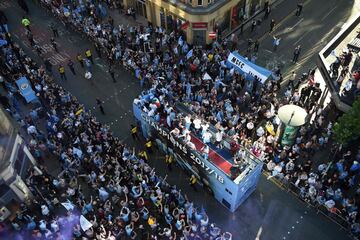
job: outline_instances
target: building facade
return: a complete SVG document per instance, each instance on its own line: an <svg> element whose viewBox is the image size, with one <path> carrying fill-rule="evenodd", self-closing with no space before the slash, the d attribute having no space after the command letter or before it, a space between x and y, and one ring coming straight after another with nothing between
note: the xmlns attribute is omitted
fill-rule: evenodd
<svg viewBox="0 0 360 240"><path fill-rule="evenodd" d="M2 209L8 204L13 201L18 202L23 202L32 197L32 194L25 181L27 170L31 167L36 166L36 161L26 146L24 141L18 133L19 129L17 123L10 118L5 110L0 107L0 208Z"/></svg>
<svg viewBox="0 0 360 240"><path fill-rule="evenodd" d="M136 9L137 13L145 17L151 23L155 26L159 26L170 31L177 29L183 31L185 37L188 43L196 45L203 45L211 43L215 38L220 37L228 33L254 14L263 8L266 3L272 2L268 0L122 0L125 7L132 7Z"/></svg>

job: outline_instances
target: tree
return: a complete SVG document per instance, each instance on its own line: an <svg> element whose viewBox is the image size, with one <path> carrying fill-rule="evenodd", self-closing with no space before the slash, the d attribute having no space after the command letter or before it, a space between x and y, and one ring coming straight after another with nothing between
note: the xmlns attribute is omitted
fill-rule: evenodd
<svg viewBox="0 0 360 240"><path fill-rule="evenodd" d="M335 141L341 144L346 144L353 140L357 140L360 136L360 96L353 104L352 108L347 112L341 116L335 124L334 127L334 137Z"/></svg>

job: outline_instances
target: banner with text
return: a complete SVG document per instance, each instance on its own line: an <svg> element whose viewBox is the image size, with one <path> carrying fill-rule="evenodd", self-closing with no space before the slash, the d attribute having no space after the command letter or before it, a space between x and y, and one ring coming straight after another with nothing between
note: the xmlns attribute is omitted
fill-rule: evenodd
<svg viewBox="0 0 360 240"><path fill-rule="evenodd" d="M272 73L272 72L251 62L247 60L238 53L234 51L234 52L230 53L227 60L227 65L229 68L233 68L233 67L238 71L242 73L248 74L251 78L254 78L255 76L260 79L262 83L264 83Z"/></svg>

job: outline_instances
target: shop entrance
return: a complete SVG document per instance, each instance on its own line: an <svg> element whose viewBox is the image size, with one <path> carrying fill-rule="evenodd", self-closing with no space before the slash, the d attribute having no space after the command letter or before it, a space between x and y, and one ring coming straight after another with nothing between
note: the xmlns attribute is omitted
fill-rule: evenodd
<svg viewBox="0 0 360 240"><path fill-rule="evenodd" d="M206 30L193 30L193 45L197 45L204 46L206 43Z"/></svg>

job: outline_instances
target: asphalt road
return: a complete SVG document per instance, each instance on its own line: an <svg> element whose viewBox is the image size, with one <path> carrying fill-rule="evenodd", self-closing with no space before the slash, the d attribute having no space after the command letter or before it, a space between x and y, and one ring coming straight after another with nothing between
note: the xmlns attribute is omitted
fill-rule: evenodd
<svg viewBox="0 0 360 240"><path fill-rule="evenodd" d="M16 5L16 1L4 0L0 2L0 8L5 11L9 19L9 27L18 42L31 57L42 63L44 58L50 58L54 65L54 74L58 83L77 97L84 106L92 111L99 121L109 124L114 133L126 142L139 148L143 147L143 143L133 142L129 137L129 125L133 122L132 109L132 100L141 90L137 81L131 74L120 67L116 71L117 82L113 83L107 69L107 63L101 59L96 59L93 68L93 84L84 78L84 70L76 63L77 75L73 76L66 65L68 81L61 81L56 67L60 64L65 65L70 57L75 61L75 57L78 52L84 53L85 49L91 46L91 42L77 33L65 28L53 17L42 8L30 4L31 13L30 18L35 39L46 52L43 58L38 57L30 48L22 27L20 23L23 13ZM187 185L187 175L178 168L173 169L171 173L166 169L163 158L160 154L156 153L150 157L151 163L160 175L164 176L168 174L167 181L178 186L199 206L204 206L212 220L218 224L225 230L233 233L234 240L243 239L288 239L301 240L305 239L330 240L349 239L344 232L335 224L308 208L295 197L282 190L264 177L260 179L257 190L243 204L235 213L231 213L219 203L202 190L195 192ZM304 20L297 24L295 31L284 34L282 44L276 53L280 55L274 60L281 59L291 67L287 62L292 56L292 51L289 51L297 40L310 29L319 33L316 37L311 34L302 39L304 58L306 54L306 49L314 45L326 33L330 31L330 23L334 26L347 17L349 6L341 1L340 5L345 5L329 17L329 24L328 28L323 27L317 20L321 16L325 16L332 5L337 1L331 0L313 0L316 4L312 13L305 6L304 11ZM55 52L49 44L51 33L48 25L53 22L58 26L62 35L56 40L59 44L59 53ZM281 30L295 25L301 18L294 18L290 17L277 27L276 31L279 35ZM260 55L271 49L271 41L265 36L260 46L261 50ZM96 107L95 101L97 97L103 100L106 115L102 115ZM117 21L122 21L120 16ZM322 8L329 5L330 8ZM301 33L296 29L301 29ZM93 48L94 57L96 55Z"/></svg>
<svg viewBox="0 0 360 240"><path fill-rule="evenodd" d="M238 31L234 31L239 37L238 51L246 55L247 41L250 38L254 40L259 38L260 46L256 63L266 68L271 70L278 66L280 66L284 75L284 79L287 80L293 70L300 76L301 73L306 72L316 66L316 58L319 51L338 33L345 22L350 18L353 13L360 10L360 5L358 0L348 0L344 1L332 0L305 0L301 16L295 16L296 7L298 1L292 0L280 0L274 6L268 18L262 21L261 25L257 27L256 31L252 32L248 29L244 30L243 35ZM293 51L297 45L301 45L301 52L299 60L296 64L292 63ZM281 37L280 45L276 51L273 50L273 36ZM271 19L275 19L276 25L273 32L269 32ZM261 14L258 19L262 18L263 14Z"/></svg>

